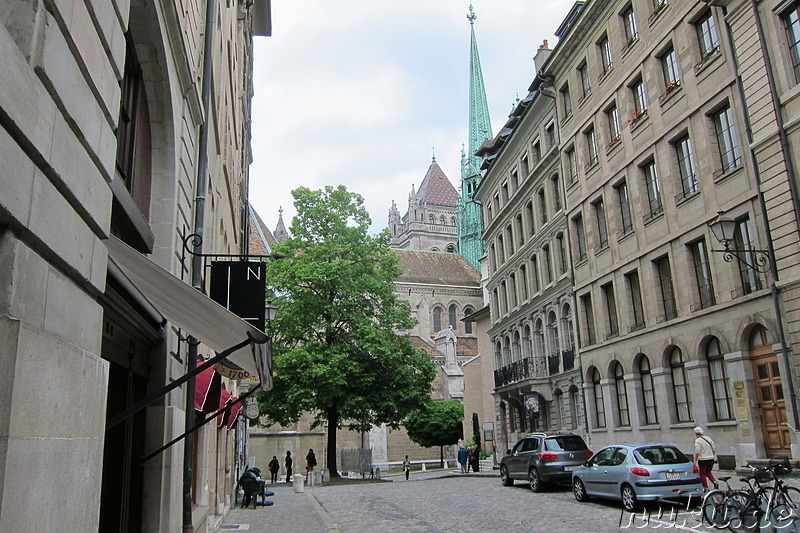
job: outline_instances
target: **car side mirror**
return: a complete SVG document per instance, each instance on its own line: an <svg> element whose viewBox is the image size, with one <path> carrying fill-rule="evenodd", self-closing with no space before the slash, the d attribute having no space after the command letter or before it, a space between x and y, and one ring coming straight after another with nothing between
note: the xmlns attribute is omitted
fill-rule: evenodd
<svg viewBox="0 0 800 533"><path fill-rule="evenodd" d="M593 466L592 462L590 459L583 464L583 466L588 467L589 467Z"/></svg>
<svg viewBox="0 0 800 533"><path fill-rule="evenodd" d="M512 453L511 449L508 449L506 453L506 455L510 455Z"/></svg>

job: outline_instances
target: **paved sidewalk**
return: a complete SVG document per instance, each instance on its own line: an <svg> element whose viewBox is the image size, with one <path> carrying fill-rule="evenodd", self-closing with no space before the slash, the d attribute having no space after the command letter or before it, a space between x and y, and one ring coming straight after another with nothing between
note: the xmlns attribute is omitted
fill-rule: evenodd
<svg viewBox="0 0 800 533"><path fill-rule="evenodd" d="M292 484L279 483L275 485L269 485L267 489L274 492L274 496L268 497L275 505L264 507L258 505L255 509L251 507L243 509L238 507L231 510L223 521L220 532L245 531L252 533L264 533L278 531L312 533L336 533L340 531L336 523L320 504L314 494L314 490L335 490L336 484L326 484L318 488L305 486L304 493L295 493ZM477 473L461 474L459 469L438 469L425 472L417 471L412 472L411 480L433 479L447 477L499 476L499 470L485 470ZM403 473L382 476L383 482L405 481Z"/></svg>

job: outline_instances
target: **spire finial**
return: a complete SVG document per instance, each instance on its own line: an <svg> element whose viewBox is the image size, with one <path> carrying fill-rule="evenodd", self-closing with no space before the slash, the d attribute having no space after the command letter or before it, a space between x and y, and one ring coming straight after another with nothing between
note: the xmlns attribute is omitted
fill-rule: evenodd
<svg viewBox="0 0 800 533"><path fill-rule="evenodd" d="M432 146L432 163L436 163L435 150L435 146Z"/></svg>
<svg viewBox="0 0 800 533"><path fill-rule="evenodd" d="M474 22L477 17L478 16L474 13L472 4L470 2L469 9L470 13L466 15L471 25L474 25Z"/></svg>
<svg viewBox="0 0 800 533"><path fill-rule="evenodd" d="M282 216L283 211L282 206L279 206L279 217L283 217Z"/></svg>

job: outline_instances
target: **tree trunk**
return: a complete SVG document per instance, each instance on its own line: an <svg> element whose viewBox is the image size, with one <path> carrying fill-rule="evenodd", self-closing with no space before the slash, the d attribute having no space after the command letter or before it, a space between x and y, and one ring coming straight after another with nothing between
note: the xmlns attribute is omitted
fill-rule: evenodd
<svg viewBox="0 0 800 533"><path fill-rule="evenodd" d="M337 441L338 419L338 410L336 406L330 406L327 411L328 430L327 449L327 462L331 479L340 478L337 466Z"/></svg>

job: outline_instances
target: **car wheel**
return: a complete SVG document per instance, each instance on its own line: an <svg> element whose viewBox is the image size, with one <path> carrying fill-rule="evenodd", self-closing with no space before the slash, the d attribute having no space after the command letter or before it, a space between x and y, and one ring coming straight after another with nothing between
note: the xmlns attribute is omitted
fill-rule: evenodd
<svg viewBox="0 0 800 533"><path fill-rule="evenodd" d="M506 465L502 465L500 469L500 474L501 482L503 486L511 486L514 484L514 480L509 475Z"/></svg>
<svg viewBox="0 0 800 533"><path fill-rule="evenodd" d="M636 509L638 502L634 489L629 485L622 485L621 494L623 506L626 511L632 512Z"/></svg>
<svg viewBox="0 0 800 533"><path fill-rule="evenodd" d="M540 476L536 468L531 468L529 472L530 487L533 492L542 492L544 484L540 477Z"/></svg>
<svg viewBox="0 0 800 533"><path fill-rule="evenodd" d="M585 488L584 484L581 479L576 477L573 482L573 493L575 497L578 502L586 502L589 498Z"/></svg>

